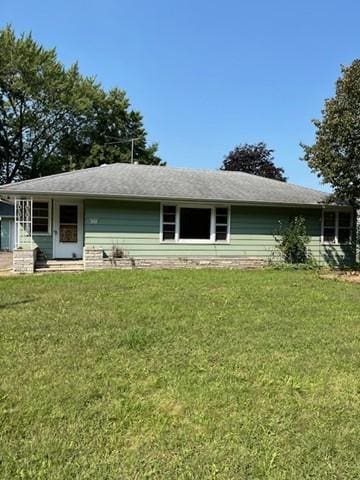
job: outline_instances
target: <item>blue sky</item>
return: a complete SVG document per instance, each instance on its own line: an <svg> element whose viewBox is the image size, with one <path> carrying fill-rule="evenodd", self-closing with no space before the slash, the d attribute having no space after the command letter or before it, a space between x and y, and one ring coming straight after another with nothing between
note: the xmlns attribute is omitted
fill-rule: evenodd
<svg viewBox="0 0 360 480"><path fill-rule="evenodd" d="M239 143L264 141L275 150L276 163L284 167L291 182L317 188L321 185L317 178L299 158L302 152L298 142L311 143L315 137L311 119L318 118L325 99L334 93L334 85L342 64L347 64L360 55L360 2L345 0L217 0L96 0L0 0L0 25L11 23L17 32L32 31L35 39L48 47L56 47L60 59L67 65L78 60L82 74L95 76L107 88L118 86L126 90L134 108L142 111L150 142L159 142L159 154L170 166L218 169L225 154Z"/></svg>

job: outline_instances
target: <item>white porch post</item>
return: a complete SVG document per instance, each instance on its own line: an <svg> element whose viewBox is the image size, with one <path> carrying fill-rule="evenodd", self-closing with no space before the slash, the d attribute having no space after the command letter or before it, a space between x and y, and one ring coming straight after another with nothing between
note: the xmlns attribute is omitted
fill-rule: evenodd
<svg viewBox="0 0 360 480"><path fill-rule="evenodd" d="M15 273L33 273L36 257L36 250L34 247L32 232L33 232L32 223L32 215L33 203L32 198L19 198L15 197L15 249L13 253L13 269Z"/></svg>
<svg viewBox="0 0 360 480"><path fill-rule="evenodd" d="M33 247L33 237L32 233L33 229L32 222L32 218L33 202L31 198L22 199L15 197L15 248L32 249Z"/></svg>

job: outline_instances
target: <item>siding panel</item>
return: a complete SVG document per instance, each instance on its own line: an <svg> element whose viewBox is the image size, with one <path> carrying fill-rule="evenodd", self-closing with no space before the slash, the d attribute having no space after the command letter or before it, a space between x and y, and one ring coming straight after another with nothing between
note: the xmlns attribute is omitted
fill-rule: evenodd
<svg viewBox="0 0 360 480"><path fill-rule="evenodd" d="M204 244L161 243L159 235L160 229L160 203L144 202L132 202L105 200L86 200L85 205L85 245L103 249L109 255L114 247L123 248L128 255L137 258L175 256L173 257L232 256L254 256L264 259L270 259L274 253L276 245L273 234L279 229L279 222L285 224L295 215L303 215L306 219L308 232L311 237L310 249L315 259L322 263L332 263L338 260L343 260L348 263L351 259L351 248L338 246L328 247L321 244L321 209L307 209L256 207L243 207L235 206L231 208L230 243Z"/></svg>
<svg viewBox="0 0 360 480"><path fill-rule="evenodd" d="M46 256L47 258L51 259L53 255L53 246L52 235L38 235L34 234L33 237L34 242L39 248Z"/></svg>

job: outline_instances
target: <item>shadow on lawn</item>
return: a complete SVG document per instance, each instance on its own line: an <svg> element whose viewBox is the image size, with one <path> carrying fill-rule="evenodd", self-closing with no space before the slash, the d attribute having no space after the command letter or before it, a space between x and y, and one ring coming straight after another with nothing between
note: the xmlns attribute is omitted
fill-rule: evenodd
<svg viewBox="0 0 360 480"><path fill-rule="evenodd" d="M20 305L33 302L35 300L33 299L23 299L25 300L20 300L12 302L4 303L5 304L0 304L0 310L14 307L18 305Z"/></svg>

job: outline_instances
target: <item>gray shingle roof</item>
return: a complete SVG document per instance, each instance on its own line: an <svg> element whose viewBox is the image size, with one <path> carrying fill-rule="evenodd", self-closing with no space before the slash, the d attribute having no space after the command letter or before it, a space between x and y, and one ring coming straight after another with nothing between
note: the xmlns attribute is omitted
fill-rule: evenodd
<svg viewBox="0 0 360 480"><path fill-rule="evenodd" d="M14 217L14 206L11 204L1 201L0 202L0 217Z"/></svg>
<svg viewBox="0 0 360 480"><path fill-rule="evenodd" d="M326 196L323 192L299 186L239 172L199 170L152 166L124 164L119 163L70 172L11 184L0 187L0 195L7 194L39 194L107 197L117 197L153 199L210 201L215 202L314 205L325 202Z"/></svg>

